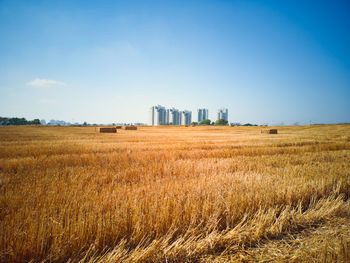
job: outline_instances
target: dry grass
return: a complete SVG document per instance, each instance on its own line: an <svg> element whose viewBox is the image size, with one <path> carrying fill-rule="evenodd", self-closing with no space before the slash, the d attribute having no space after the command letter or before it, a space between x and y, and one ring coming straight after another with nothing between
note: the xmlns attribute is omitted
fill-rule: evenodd
<svg viewBox="0 0 350 263"><path fill-rule="evenodd" d="M260 134L260 127L142 127L136 132L122 130L116 134L99 134L91 127L0 127L0 262L44 261L65 262L228 262L233 261L348 262L350 257L349 209L350 177L350 125L321 125L315 126L280 127L278 135Z"/></svg>

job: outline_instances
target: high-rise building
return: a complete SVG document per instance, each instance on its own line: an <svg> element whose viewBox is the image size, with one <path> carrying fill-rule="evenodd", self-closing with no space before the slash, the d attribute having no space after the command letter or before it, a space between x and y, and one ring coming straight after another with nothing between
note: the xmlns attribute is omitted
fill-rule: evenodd
<svg viewBox="0 0 350 263"><path fill-rule="evenodd" d="M192 113L191 111L183 110L185 111L181 111L180 120L181 118L181 125L189 125L192 121Z"/></svg>
<svg viewBox="0 0 350 263"><path fill-rule="evenodd" d="M167 115L169 116L168 119L168 124L177 125L181 125L180 116L180 111L178 109L172 108L167 110Z"/></svg>
<svg viewBox="0 0 350 263"><path fill-rule="evenodd" d="M198 123L199 123L204 120L207 120L208 118L208 109L204 109L204 108L202 109L198 109L197 112L198 113L197 118Z"/></svg>
<svg viewBox="0 0 350 263"><path fill-rule="evenodd" d="M169 124L170 112L170 110L168 109L166 109L165 123L168 124Z"/></svg>
<svg viewBox="0 0 350 263"><path fill-rule="evenodd" d="M228 121L228 109L226 108L222 108L218 110L217 116L217 120L223 119L227 121Z"/></svg>
<svg viewBox="0 0 350 263"><path fill-rule="evenodd" d="M165 107L161 106L162 105L159 105L151 107L150 112L150 125L155 126L168 123L167 122L167 118L166 111Z"/></svg>

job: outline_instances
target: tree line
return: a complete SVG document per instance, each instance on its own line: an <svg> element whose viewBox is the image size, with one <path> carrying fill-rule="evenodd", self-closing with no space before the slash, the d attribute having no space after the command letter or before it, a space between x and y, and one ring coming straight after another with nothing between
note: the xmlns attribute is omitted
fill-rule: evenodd
<svg viewBox="0 0 350 263"><path fill-rule="evenodd" d="M26 118L21 118L15 117L11 118L5 117L0 117L0 125L39 125L41 124L39 119L29 120L24 119Z"/></svg>
<svg viewBox="0 0 350 263"><path fill-rule="evenodd" d="M208 119L204 120L203 119L200 123L194 122L190 123L193 125L220 125L218 126L223 125L227 125L228 123L228 121L224 119L220 119L215 121L216 122L212 122Z"/></svg>

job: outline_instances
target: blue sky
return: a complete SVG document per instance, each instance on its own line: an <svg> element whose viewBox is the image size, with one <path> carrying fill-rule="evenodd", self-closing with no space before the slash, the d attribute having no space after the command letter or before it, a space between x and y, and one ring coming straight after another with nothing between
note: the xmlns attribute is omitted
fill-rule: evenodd
<svg viewBox="0 0 350 263"><path fill-rule="evenodd" d="M0 0L0 116L35 118L96 123L127 122L147 122L149 107L159 104L168 107L191 110L194 116L197 108L208 107L210 119L215 120L217 108L225 107L229 108L229 121L246 123L293 124L350 122L350 1L119 1L32 1Z"/></svg>

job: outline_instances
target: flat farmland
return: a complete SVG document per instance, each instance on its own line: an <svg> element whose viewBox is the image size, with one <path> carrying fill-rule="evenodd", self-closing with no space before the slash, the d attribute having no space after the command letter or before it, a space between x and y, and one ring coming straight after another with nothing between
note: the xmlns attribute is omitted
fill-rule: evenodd
<svg viewBox="0 0 350 263"><path fill-rule="evenodd" d="M99 134L95 127L50 127L46 126L0 127L0 262L7 262L189 262L255 262L259 261L300 262L350 262L350 125L313 125L309 126L289 126L277 127L279 134L261 134L261 127L140 127L136 130L120 130L115 134Z"/></svg>

